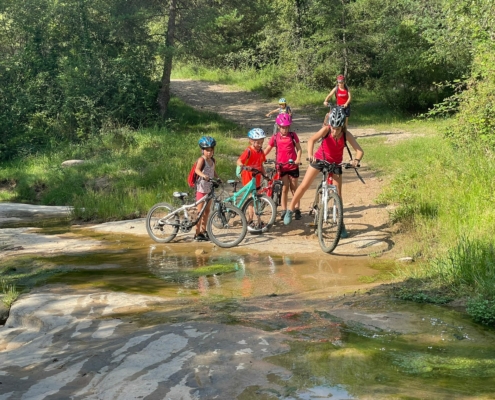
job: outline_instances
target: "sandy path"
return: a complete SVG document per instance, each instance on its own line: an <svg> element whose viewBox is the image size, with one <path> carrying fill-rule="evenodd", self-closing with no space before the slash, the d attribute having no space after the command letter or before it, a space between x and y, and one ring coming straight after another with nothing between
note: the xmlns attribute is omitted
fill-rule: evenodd
<svg viewBox="0 0 495 400"><path fill-rule="evenodd" d="M333 254L337 255L366 255L390 251L394 245L388 225L388 213L384 206L375 204L374 200L382 189L382 181L376 178L364 160L360 172L367 184L363 185L352 171L345 173L343 191L345 213L344 215L346 226L351 235L348 239L342 239ZM261 100L256 94L235 89L230 86L190 80L172 80L171 91L188 104L198 109L217 113L226 118L242 124L247 130L253 127L261 127L271 133L272 122L264 115L278 105ZM249 236L242 246L252 247L261 251L268 250L286 253L302 253L321 252L316 237L307 225L311 220L308 211L318 180L314 181L313 187L303 197L301 207L303 218L286 227L280 220L269 234L259 237ZM321 120L307 115L298 114L298 109L294 109L294 121L292 128L304 142L321 127ZM386 135L390 140L401 135L403 133L377 132L372 129L358 129L350 124L350 130L357 138L361 138L361 145L366 153L366 143L362 139L367 136ZM306 146L303 142L303 159L306 159ZM303 164L300 182L308 163Z"/></svg>

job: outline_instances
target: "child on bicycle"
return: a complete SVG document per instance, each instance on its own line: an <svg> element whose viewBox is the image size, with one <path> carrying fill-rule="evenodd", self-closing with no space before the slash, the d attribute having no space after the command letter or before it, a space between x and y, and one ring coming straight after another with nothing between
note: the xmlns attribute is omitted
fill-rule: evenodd
<svg viewBox="0 0 495 400"><path fill-rule="evenodd" d="M198 144L202 151L202 156L197 160L195 173L198 177L196 184L196 201L199 201L211 191L211 184L210 179L218 176L215 170L214 149L216 145L216 140L209 136L204 136L199 139ZM206 224L209 216L211 199L207 204L198 204L197 209L199 214L204 207L206 207L205 211L196 226L196 233L193 240L200 241L208 241L209 239L206 230Z"/></svg>
<svg viewBox="0 0 495 400"><path fill-rule="evenodd" d="M280 98L279 101L279 108L277 108L273 110L266 114L266 117L270 117L271 115L276 113L280 114L284 113L287 114L292 115L292 111L290 107L288 106L285 98Z"/></svg>
<svg viewBox="0 0 495 400"><path fill-rule="evenodd" d="M278 128L278 132L272 136L264 152L266 157L275 146L276 150L276 164L281 163L286 163L280 167L280 177L283 183L281 202L282 209L281 212L281 218L283 219L286 212L288 200L288 192L290 188L293 196L298 186L299 167L302 151L299 138L295 132L290 132L290 127L292 123L292 117L287 114L279 114L276 120ZM298 201L295 205L295 219L301 219L301 214ZM293 160L294 164L288 164L289 160Z"/></svg>
<svg viewBox="0 0 495 400"><path fill-rule="evenodd" d="M252 171L242 169L242 167L251 167L261 171L265 174L263 163L267 160L262 149L263 143L266 135L262 128L253 128L248 133L250 145L240 156L237 161L236 175L241 178L243 186L249 184L252 179ZM252 206L250 206L246 216L249 224L252 223L254 216L254 210ZM261 184L261 180L262 176L258 174L256 177L256 185L258 188Z"/></svg>
<svg viewBox="0 0 495 400"><path fill-rule="evenodd" d="M337 86L331 90L331 91L326 97L323 103L326 106L328 106L328 102L334 94L336 98L336 105L342 107L344 111L346 117L345 121L345 125L347 128L348 119L350 115L350 103L352 98L351 93L348 87L345 82L345 77L342 75L337 75ZM327 124L329 113L328 113L325 118L324 124Z"/></svg>
<svg viewBox="0 0 495 400"><path fill-rule="evenodd" d="M338 164L342 163L345 144L347 140L356 152L354 160L350 164L355 167L359 166L364 153L362 149L350 132L346 130L345 123L346 117L341 107L332 109L329 120L329 126L323 127L308 140L308 157L310 164L301 184L296 191L284 218L284 224L288 225L292 222L292 217L295 211L295 207L316 177L321 170L319 166L315 161L320 160ZM336 183L338 194L342 200L342 177L341 169L339 174L334 174L333 178ZM319 139L322 139L321 145L317 151L313 155L314 145ZM341 235L342 239L348 237L348 232L343 224Z"/></svg>

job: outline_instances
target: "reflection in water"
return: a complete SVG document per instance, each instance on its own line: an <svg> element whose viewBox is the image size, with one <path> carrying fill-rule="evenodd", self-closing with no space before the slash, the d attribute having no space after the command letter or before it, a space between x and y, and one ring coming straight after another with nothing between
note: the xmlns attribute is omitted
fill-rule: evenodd
<svg viewBox="0 0 495 400"><path fill-rule="evenodd" d="M344 285L357 283L356 278L348 273L338 260L325 259L299 260L293 257L269 255L257 253L253 253L245 255L233 254L212 255L202 254L193 257L183 254L170 254L163 250L159 250L152 246L148 251L147 267L152 274L164 280L176 282L178 291L183 295L194 295L195 289L200 296L212 295L229 297L246 298L254 296L291 294L323 289L330 290L334 289L341 291ZM372 274L372 270L366 269L365 274Z"/></svg>

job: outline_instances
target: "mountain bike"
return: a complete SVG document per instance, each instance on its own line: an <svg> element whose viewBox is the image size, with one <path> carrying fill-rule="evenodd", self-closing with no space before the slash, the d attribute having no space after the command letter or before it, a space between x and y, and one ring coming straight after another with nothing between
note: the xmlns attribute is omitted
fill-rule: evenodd
<svg viewBox="0 0 495 400"><path fill-rule="evenodd" d="M221 200L215 193L215 189L218 188L221 182L219 179L211 178L211 191L201 199L191 204L186 204L187 193L181 192L174 192L173 196L181 200L183 205L176 209L168 203L159 203L152 206L147 215L146 220L146 228L149 235L154 241L161 243L167 243L174 239L179 233L185 234L189 233L192 229L200 220L205 211L209 201L212 200L212 210L208 218L206 226L208 235L211 241L218 246L224 248L229 248L238 245L245 237L247 230L247 221L243 211L234 205ZM191 217L199 204L205 204L198 214L196 218Z"/></svg>
<svg viewBox="0 0 495 400"><path fill-rule="evenodd" d="M264 163L270 165L275 164L275 168L269 167L265 168L266 175L268 179L264 179L262 182L261 189L258 193L262 193L272 198L276 206L277 207L281 205L282 190L283 184L281 177L281 170L284 165L296 165L292 159L287 162L283 163L277 163L273 160L268 160Z"/></svg>
<svg viewBox="0 0 495 400"><path fill-rule="evenodd" d="M360 180L364 183L364 181L360 176L356 168L349 163L342 163L340 164L332 163L322 160L318 160L314 163L317 164L322 168L322 179L315 193L315 198L310 210L309 215L314 215L314 223L312 224L316 229L320 247L325 253L330 253L335 249L339 242L343 224L343 206L341 198L338 194L337 187L333 183L333 174L339 172L340 167L345 169L354 168Z"/></svg>
<svg viewBox="0 0 495 400"><path fill-rule="evenodd" d="M267 232L274 223L276 218L276 209L277 207L272 199L263 193L259 193L256 184L256 175L261 174L265 180L270 179L259 170L251 167L245 166L241 168L252 172L252 178L250 182L239 190L237 190L237 186L240 182L239 181L229 180L228 183L233 186L234 193L223 201L229 202L235 205L242 210L244 214L249 214L253 209L253 215L246 217L248 221L248 231L251 233L262 233Z"/></svg>

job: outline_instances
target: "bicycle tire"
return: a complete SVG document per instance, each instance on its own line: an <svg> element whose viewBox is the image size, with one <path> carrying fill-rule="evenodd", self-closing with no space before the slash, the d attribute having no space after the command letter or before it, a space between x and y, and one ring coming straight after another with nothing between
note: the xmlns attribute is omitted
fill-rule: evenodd
<svg viewBox="0 0 495 400"><path fill-rule="evenodd" d="M318 226L317 230L319 243L322 250L326 253L331 253L336 247L339 241L343 223L343 207L341 199L336 192L328 192L327 215L326 221L324 217L324 203L320 201L318 213Z"/></svg>
<svg viewBox="0 0 495 400"><path fill-rule="evenodd" d="M256 204L251 196L244 204L242 210L246 216L246 220L250 220L246 214L249 206L253 206L254 212L253 220L254 226L248 229L251 234L259 234L267 232L275 222L276 216L277 208L273 200L269 197L265 195L257 195Z"/></svg>
<svg viewBox="0 0 495 400"><path fill-rule="evenodd" d="M280 194L277 192L273 192L273 193L271 197L276 207L280 206L281 200Z"/></svg>
<svg viewBox="0 0 495 400"><path fill-rule="evenodd" d="M238 245L245 237L247 230L247 221L242 210L235 206L229 203L219 203L215 205L215 209L211 212L207 222L207 230L210 240L219 247L228 248Z"/></svg>
<svg viewBox="0 0 495 400"><path fill-rule="evenodd" d="M168 243L176 237L179 229L179 217L177 214L171 221L176 225L164 224L159 222L176 209L167 203L158 203L151 207L146 218L146 228L149 236L155 241L159 243Z"/></svg>

